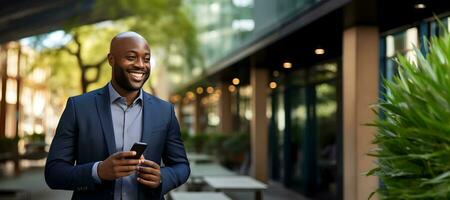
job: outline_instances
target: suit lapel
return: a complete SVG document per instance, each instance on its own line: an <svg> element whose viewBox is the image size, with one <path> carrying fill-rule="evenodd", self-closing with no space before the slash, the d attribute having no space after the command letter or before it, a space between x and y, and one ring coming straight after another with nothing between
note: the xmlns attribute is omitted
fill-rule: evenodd
<svg viewBox="0 0 450 200"><path fill-rule="evenodd" d="M142 126L141 141L148 144L149 147L151 142L150 137L151 133L150 135L152 124L150 124L154 121L153 117L151 114L152 106L151 99L150 95L144 92L143 95L143 101L144 99L143 108Z"/></svg>
<svg viewBox="0 0 450 200"><path fill-rule="evenodd" d="M108 147L109 155L110 155L116 152L116 146L114 137L114 133L112 121L110 102L109 96L108 85L101 90L99 92L97 96L96 97L96 104L102 128L104 137Z"/></svg>

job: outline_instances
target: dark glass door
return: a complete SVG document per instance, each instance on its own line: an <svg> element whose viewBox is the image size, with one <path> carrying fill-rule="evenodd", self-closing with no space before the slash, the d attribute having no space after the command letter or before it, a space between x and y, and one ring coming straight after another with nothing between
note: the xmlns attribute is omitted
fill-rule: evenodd
<svg viewBox="0 0 450 200"><path fill-rule="evenodd" d="M272 115L269 134L270 148L270 166L272 179L280 181L286 186L307 196L316 199L337 199L337 159L340 152L338 149L337 138L340 126L337 118L338 104L337 80L338 68L335 62L318 65L308 69L300 70L283 77L283 85L272 93Z"/></svg>

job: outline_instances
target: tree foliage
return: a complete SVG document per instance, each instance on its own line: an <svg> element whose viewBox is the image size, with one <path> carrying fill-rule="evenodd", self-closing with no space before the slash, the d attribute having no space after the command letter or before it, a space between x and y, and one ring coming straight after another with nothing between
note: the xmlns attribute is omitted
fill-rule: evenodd
<svg viewBox="0 0 450 200"><path fill-rule="evenodd" d="M185 10L182 6L180 0L120 0L116 1L98 0L95 5L91 17L105 18L113 20L94 24L79 26L76 20L66 25L65 33L71 37L70 41L58 47L43 48L37 60L35 66L52 66L52 74L50 88L58 95L65 97L98 88L109 80L111 72L106 59L111 38L117 33L125 31L136 31L147 39L151 47L153 56L158 53L158 66L166 67L170 71L176 71L202 64L201 58L198 49L195 29ZM181 58L181 62L172 62L174 56ZM39 41L45 40L45 35Z"/></svg>
<svg viewBox="0 0 450 200"><path fill-rule="evenodd" d="M188 11L182 4L181 0L120 0L111 5L110 1L106 0L98 1L97 8L107 8L107 14L113 18L119 18L123 16L130 15L126 18L129 26L129 30L135 31L143 35L149 42L151 47L158 55L158 65L167 68L170 72L174 72L180 74L187 71L191 71L195 67L203 67L204 65L199 49L196 29L192 21L189 17Z"/></svg>
<svg viewBox="0 0 450 200"><path fill-rule="evenodd" d="M110 70L106 61L106 57L109 47L109 40L118 32L123 31L118 24L111 24L108 26L96 24L81 26L73 29L69 32L65 32L72 38L67 43L59 47L52 47L44 48L38 53L38 58L34 63L35 67L47 66L51 68L51 75L48 81L50 90L54 94L63 98L91 90L104 84L110 79Z"/></svg>
<svg viewBox="0 0 450 200"><path fill-rule="evenodd" d="M377 167L367 174L374 175L381 179L383 186L378 191L382 199L450 199L450 193L450 57L450 35L446 32L442 37L432 37L425 55L416 47L415 51L417 59L413 63L400 54L397 58L399 69L398 75L391 81L384 82L387 89L386 100L381 101L376 107L382 115L372 124L379 129L374 142L378 147L371 155L378 157Z"/></svg>

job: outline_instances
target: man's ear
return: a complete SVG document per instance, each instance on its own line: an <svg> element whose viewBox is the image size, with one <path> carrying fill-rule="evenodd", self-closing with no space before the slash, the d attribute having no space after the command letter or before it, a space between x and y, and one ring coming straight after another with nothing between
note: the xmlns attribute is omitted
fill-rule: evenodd
<svg viewBox="0 0 450 200"><path fill-rule="evenodd" d="M111 53L108 53L107 58L108 58L108 62L110 66L114 66L114 59Z"/></svg>

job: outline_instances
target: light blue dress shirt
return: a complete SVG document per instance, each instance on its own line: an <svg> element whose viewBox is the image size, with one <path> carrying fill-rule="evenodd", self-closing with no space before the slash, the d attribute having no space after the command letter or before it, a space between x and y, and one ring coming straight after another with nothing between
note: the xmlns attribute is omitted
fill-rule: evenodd
<svg viewBox="0 0 450 200"><path fill-rule="evenodd" d="M142 130L142 116L143 106L142 89L140 90L139 95L130 106L128 106L125 97L123 97L113 88L111 83L108 84L110 98L112 119L114 131L115 142L117 151L129 151L134 143L140 141ZM137 192L138 184L136 174L132 174L132 175L120 178L115 180L114 199L119 200L137 199L138 191ZM97 169L99 162L96 162L92 169L92 175L97 182L98 183L102 183L97 173Z"/></svg>

